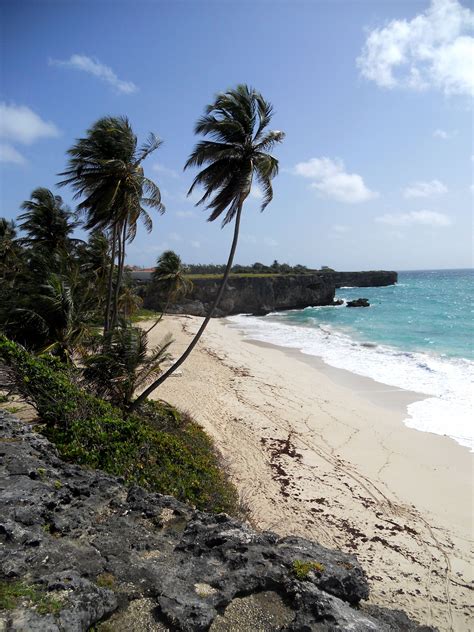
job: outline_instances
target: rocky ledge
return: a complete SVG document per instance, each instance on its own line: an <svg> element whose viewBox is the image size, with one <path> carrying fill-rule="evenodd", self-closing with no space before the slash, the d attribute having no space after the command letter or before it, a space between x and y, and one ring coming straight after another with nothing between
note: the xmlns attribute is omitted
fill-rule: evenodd
<svg viewBox="0 0 474 632"><path fill-rule="evenodd" d="M126 488L120 479L63 462L47 439L13 416L0 410L0 446L1 496L0 537L3 543L0 554L1 593L0 630L4 632L76 632L94 629L101 632L204 631L218 632L297 631L431 631L412 622L401 612L361 604L369 592L365 574L355 557L321 547L316 543L296 537L281 538L270 532L258 532L224 514L212 515L199 512L171 497L148 493L139 487Z"/></svg>

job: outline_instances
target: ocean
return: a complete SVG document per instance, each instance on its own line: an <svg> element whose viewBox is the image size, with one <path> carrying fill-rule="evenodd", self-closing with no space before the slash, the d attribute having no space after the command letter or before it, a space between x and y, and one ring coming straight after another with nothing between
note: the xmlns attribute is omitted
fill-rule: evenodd
<svg viewBox="0 0 474 632"><path fill-rule="evenodd" d="M474 449L473 432L474 323L474 269L400 272L397 285L372 288L343 287L337 290L336 297L344 301L343 305L336 307L310 307L306 309L272 313L264 317L239 315L229 318L248 338L286 347L296 348L307 354L321 357L327 364L369 377L382 383L422 393L426 398L409 405L405 422L407 426L423 431L449 436L462 445ZM367 308L347 308L344 302L360 297L368 298L371 306Z"/></svg>

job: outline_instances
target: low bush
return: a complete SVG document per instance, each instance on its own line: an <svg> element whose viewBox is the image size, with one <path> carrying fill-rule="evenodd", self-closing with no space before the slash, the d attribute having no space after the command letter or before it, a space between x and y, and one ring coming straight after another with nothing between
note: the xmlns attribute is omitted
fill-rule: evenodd
<svg viewBox="0 0 474 632"><path fill-rule="evenodd" d="M18 345L0 335L0 359L11 368L18 389L25 398L34 405L44 425L41 430L56 446L64 459L86 466L100 469L124 478L126 482L138 484L151 491L169 494L202 510L235 513L237 505L237 492L220 465L212 441L194 421L167 404L147 402L137 414L125 416L110 404L87 393L75 383L75 372L48 356L34 356Z"/></svg>

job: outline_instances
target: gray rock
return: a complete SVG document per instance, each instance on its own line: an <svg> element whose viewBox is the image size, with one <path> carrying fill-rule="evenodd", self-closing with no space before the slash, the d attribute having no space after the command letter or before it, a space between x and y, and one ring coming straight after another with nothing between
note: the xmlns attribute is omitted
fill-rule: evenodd
<svg viewBox="0 0 474 632"><path fill-rule="evenodd" d="M0 461L2 513L0 519L0 573L2 581L20 581L35 587L60 606L41 615L29 599L21 599L14 609L4 611L0 618L0 631L82 632L97 624L100 631L120 630L139 632L175 630L224 632L228 630L251 632L272 630L301 631L428 630L409 620L404 613L360 605L369 596L366 576L355 557L325 548L314 542L294 537L281 538L272 532L258 532L224 514L212 515L197 511L171 497L150 493L138 487L126 488L121 480L100 471L87 470L61 461L52 445L31 426L0 410ZM312 562L303 580L296 579L293 563Z"/></svg>

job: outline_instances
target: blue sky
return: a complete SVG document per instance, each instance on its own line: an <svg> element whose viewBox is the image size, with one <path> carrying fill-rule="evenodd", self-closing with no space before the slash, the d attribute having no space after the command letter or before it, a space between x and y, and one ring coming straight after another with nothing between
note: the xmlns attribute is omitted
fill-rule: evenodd
<svg viewBox="0 0 474 632"><path fill-rule="evenodd" d="M214 94L242 82L252 85L274 104L276 112L270 127L286 131L286 141L274 151L282 169L274 184L274 201L261 215L257 189L246 204L236 261L240 263L283 261L311 266L328 265L338 269L404 269L472 267L472 172L473 168L472 101L474 86L473 6L463 0L371 0L141 1L42 1L7 0L1 4L0 216L15 218L21 203L37 185L54 189L66 162L65 151L96 119L104 115L127 114L140 140L151 130L165 140L163 146L146 162L146 172L160 185L167 213L155 219L151 235L142 230L128 249L128 263L151 266L163 249L174 248L186 262L225 262L233 229L206 222L206 214L185 197L193 175L181 169L195 142L192 126ZM64 188L59 193L73 206L70 192Z"/></svg>

